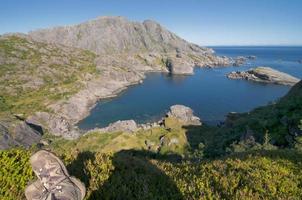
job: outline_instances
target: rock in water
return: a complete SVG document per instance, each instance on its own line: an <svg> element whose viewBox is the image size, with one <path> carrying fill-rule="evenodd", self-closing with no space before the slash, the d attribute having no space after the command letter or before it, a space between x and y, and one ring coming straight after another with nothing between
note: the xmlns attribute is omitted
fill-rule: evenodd
<svg viewBox="0 0 302 200"><path fill-rule="evenodd" d="M258 68L251 69L247 71L242 71L232 72L227 75L228 78L233 79L244 79L257 82L269 83L285 85L289 85L291 86L299 82L301 80L297 78L290 75L271 68L269 67L256 67Z"/></svg>
<svg viewBox="0 0 302 200"><path fill-rule="evenodd" d="M186 125L200 125L202 124L199 118L193 115L193 110L190 108L183 105L174 105L170 107L170 111L167 114L168 117L173 117L184 123Z"/></svg>
<svg viewBox="0 0 302 200"><path fill-rule="evenodd" d="M194 73L193 70L193 64L191 63L189 63L182 59L178 58L168 58L166 62L166 65L170 73L173 74L190 75Z"/></svg>

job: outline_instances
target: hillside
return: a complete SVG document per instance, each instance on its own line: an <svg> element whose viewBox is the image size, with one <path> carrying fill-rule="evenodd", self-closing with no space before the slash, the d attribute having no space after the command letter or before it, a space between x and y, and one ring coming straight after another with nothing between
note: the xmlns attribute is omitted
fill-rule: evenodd
<svg viewBox="0 0 302 200"><path fill-rule="evenodd" d="M59 117L50 117L53 112L50 106L59 101L63 102L84 88L86 83L98 77L100 73L94 62L96 55L90 51L71 48L60 45L54 45L37 42L30 39L25 36L9 35L0 37L0 148L7 148L11 146L20 145L28 146L39 141L41 137L42 131L40 125L25 120L38 112L43 113L48 118L47 122L53 131L57 129L55 121L59 121Z"/></svg>
<svg viewBox="0 0 302 200"><path fill-rule="evenodd" d="M210 54L214 52L210 49L201 47L190 43L182 39L175 34L169 31L156 22L151 20L145 20L143 23L130 21L123 17L106 16L104 17L100 17L77 25L60 27L56 27L48 29L43 29L30 32L29 35L35 39L49 43L57 43L89 50L96 52L97 54L140 53L145 52L170 53L178 51L179 52L193 53Z"/></svg>
<svg viewBox="0 0 302 200"><path fill-rule="evenodd" d="M131 22L121 17L102 17L74 26L60 27L31 32L27 35L21 34L11 34L0 36L0 79L1 83L0 102L0 134L4 137L0 137L0 150L14 146L28 146L39 141L44 133L48 133L70 139L74 139L80 136L81 131L76 128L75 124L87 116L90 110L98 100L114 96L131 85L141 83L145 77L145 72L158 72L187 75L193 74L194 66L224 66L230 64L230 59L216 56L211 49L200 47L184 40L167 30L157 23L149 20L142 23Z"/></svg>

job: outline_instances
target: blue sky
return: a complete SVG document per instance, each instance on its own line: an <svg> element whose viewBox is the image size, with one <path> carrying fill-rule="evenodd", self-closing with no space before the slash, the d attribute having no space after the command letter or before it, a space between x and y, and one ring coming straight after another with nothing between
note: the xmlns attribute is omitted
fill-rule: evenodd
<svg viewBox="0 0 302 200"><path fill-rule="evenodd" d="M302 0L114 0L25 0L1 0L0 9L0 34L8 32L25 32L39 28L44 28L59 25L65 25L76 24L96 17L105 15L124 16L132 20L139 21L146 19L152 19L157 21L170 30L187 40L202 45L302 45Z"/></svg>

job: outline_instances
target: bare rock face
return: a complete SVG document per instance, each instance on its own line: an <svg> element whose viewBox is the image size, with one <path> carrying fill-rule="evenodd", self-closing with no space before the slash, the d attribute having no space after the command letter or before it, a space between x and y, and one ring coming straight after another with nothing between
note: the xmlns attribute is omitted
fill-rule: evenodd
<svg viewBox="0 0 302 200"><path fill-rule="evenodd" d="M243 79L258 82L269 83L285 85L290 85L290 86L294 85L300 81L301 80L297 78L290 75L271 68L269 67L257 67L257 68L246 71L240 72L241 71L233 72L230 73L226 76L231 79Z"/></svg>
<svg viewBox="0 0 302 200"><path fill-rule="evenodd" d="M31 145L39 142L43 133L42 129L40 126L23 121L18 121L13 124L11 123L7 124L2 122L0 122L0 149L5 149L9 148L13 146L22 146L27 147L31 146Z"/></svg>
<svg viewBox="0 0 302 200"><path fill-rule="evenodd" d="M93 51L99 54L126 53L136 53L145 51L152 52L159 52L163 53L175 51L182 51L196 53L207 53L211 54L213 51L207 48L203 48L185 41L173 33L169 31L156 22L151 20L146 20L142 23L136 22L132 22L123 17L110 17L107 16L94 19L78 25L72 26L57 27L50 29L37 30L29 33L30 36L36 40L53 43L62 44L68 46L76 47Z"/></svg>
<svg viewBox="0 0 302 200"><path fill-rule="evenodd" d="M10 134L9 135L8 127L7 127L1 123L0 124L0 150L6 149L11 147L14 146L18 146L18 142L14 140Z"/></svg>
<svg viewBox="0 0 302 200"><path fill-rule="evenodd" d="M31 124L35 124L46 129L51 133L56 136L61 136L66 139L75 139L79 137L80 135L79 131L73 126L70 123L67 119L62 116L56 115L52 115L48 113L44 112L38 112L32 116L27 119L26 122Z"/></svg>
<svg viewBox="0 0 302 200"><path fill-rule="evenodd" d="M199 118L193 115L193 111L191 108L181 105L174 105L170 107L170 111L167 114L168 117L173 117L184 123L186 125L200 125L202 124Z"/></svg>

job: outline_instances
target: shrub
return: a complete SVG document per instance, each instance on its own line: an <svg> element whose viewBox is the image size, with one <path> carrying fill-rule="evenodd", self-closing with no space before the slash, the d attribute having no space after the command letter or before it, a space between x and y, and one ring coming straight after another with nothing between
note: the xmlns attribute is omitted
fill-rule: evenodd
<svg viewBox="0 0 302 200"><path fill-rule="evenodd" d="M11 149L13 150L0 151L0 161L1 165L0 172L0 194L1 200L10 200L23 199L25 198L24 194L24 190L26 186L29 181L33 180L34 176L30 166L29 161L30 151L22 149Z"/></svg>

